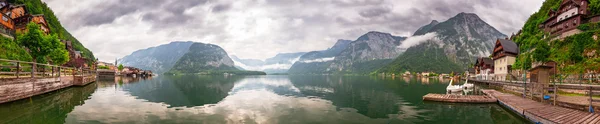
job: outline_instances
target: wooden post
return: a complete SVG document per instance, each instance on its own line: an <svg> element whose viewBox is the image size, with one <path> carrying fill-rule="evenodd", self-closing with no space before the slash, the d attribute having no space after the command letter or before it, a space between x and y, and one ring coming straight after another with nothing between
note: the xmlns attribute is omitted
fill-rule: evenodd
<svg viewBox="0 0 600 124"><path fill-rule="evenodd" d="M17 66L16 67L17 70L16 75L17 80L18 79L20 74L19 71L20 73L20 63L18 62L16 62Z"/></svg>
<svg viewBox="0 0 600 124"><path fill-rule="evenodd" d="M592 96L592 86L589 86L589 97L590 95L589 100L589 112L594 113L593 108L593 104L592 106L593 101Z"/></svg>
<svg viewBox="0 0 600 124"><path fill-rule="evenodd" d="M554 98L553 105L556 105L557 96L558 88L555 84L554 87Z"/></svg>
<svg viewBox="0 0 600 124"><path fill-rule="evenodd" d="M32 63L32 69L31 74L31 78L35 78L35 77L34 74L35 76L36 64L34 63Z"/></svg>
<svg viewBox="0 0 600 124"><path fill-rule="evenodd" d="M527 89L526 74L526 72L524 72L523 77L523 86L524 84L523 91L524 89L523 93L523 97L526 98L527 92L526 94Z"/></svg>
<svg viewBox="0 0 600 124"><path fill-rule="evenodd" d="M54 72L54 66L51 66L51 77L55 77Z"/></svg>
<svg viewBox="0 0 600 124"><path fill-rule="evenodd" d="M57 67L58 75L59 78L61 75L61 67L59 67L61 66Z"/></svg>

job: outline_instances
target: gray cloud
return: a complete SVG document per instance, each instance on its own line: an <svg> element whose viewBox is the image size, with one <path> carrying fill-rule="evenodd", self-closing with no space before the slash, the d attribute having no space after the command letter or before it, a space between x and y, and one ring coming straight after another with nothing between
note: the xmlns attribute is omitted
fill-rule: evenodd
<svg viewBox="0 0 600 124"><path fill-rule="evenodd" d="M376 17L387 14L391 12L391 9L389 8L382 7L384 8L378 7L373 7L375 8L370 8L359 12L359 14L360 16L369 18L370 17Z"/></svg>
<svg viewBox="0 0 600 124"><path fill-rule="evenodd" d="M212 12L219 13L217 12L222 12L227 10L230 9L231 6L228 4L217 4L219 5L215 5L212 9Z"/></svg>
<svg viewBox="0 0 600 124"><path fill-rule="evenodd" d="M112 61L116 58L122 57L136 50L167 43L171 41L194 41L217 44L223 47L228 53L244 58L253 58L262 59L270 57L282 52L301 52L325 49L334 44L337 39L354 39L369 31L380 31L405 36L410 35L420 27L427 24L433 20L443 21L461 12L475 13L489 24L506 34L518 31L529 15L536 11L541 6L542 0L458 0L324 0L101 0L43 0L54 10L62 24L87 47L91 49L101 61Z"/></svg>

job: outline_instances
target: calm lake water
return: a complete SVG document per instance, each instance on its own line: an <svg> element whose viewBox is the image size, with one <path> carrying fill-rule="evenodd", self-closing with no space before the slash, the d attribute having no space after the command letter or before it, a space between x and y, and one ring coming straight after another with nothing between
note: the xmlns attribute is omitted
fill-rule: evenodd
<svg viewBox="0 0 600 124"><path fill-rule="evenodd" d="M82 87L69 88L19 101L4 104L0 104L0 123L158 123L205 123L209 124L230 123L298 123L323 124L340 123L344 124L359 123L377 124L404 123L444 124L451 123L493 124L506 124L529 123L520 117L513 114L496 104L456 104L429 102L422 101L422 96L428 93L444 93L448 81L434 79L386 78L363 76L209 76L193 76L160 76L149 79L107 79Z"/></svg>

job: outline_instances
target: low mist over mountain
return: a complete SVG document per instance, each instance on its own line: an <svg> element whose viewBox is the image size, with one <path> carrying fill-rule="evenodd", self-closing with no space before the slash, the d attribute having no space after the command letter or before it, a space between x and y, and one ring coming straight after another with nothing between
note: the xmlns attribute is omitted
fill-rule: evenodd
<svg viewBox="0 0 600 124"><path fill-rule="evenodd" d="M262 71L266 72L267 73L287 73L287 72L294 63L299 60L300 56L304 55L306 53L304 52L299 52L297 53L281 53L271 58L269 58L264 61L256 59L241 59L236 56L231 57L236 64L235 64L238 68L242 68L243 70Z"/></svg>
<svg viewBox="0 0 600 124"><path fill-rule="evenodd" d="M339 54L335 56L335 58L327 70L331 72L352 73L368 73L377 69L383 65L387 64L390 60L395 58L403 52L402 48L397 47L407 38L405 37L394 36L388 33L372 31L363 35L356 40L352 42Z"/></svg>
<svg viewBox="0 0 600 124"><path fill-rule="evenodd" d="M170 70L177 61L186 53L187 53L189 48L194 42L189 41L185 42L177 41L171 43L145 49L135 51L131 54L124 57L117 63L122 64L125 66L130 66L140 68L146 70L151 70L155 73L159 73L160 74Z"/></svg>
<svg viewBox="0 0 600 124"><path fill-rule="evenodd" d="M484 56L489 56L493 48L494 41L499 38L506 38L506 36L479 18L476 14L468 13L460 13L444 22L438 23L435 20L431 23L422 27L414 33L415 37L431 35L432 37L428 39L421 39L421 44L415 47L419 48L409 48L406 53L399 57L391 64L380 69L379 72L395 72L412 71L421 72L428 71L448 73L452 71L463 71L467 66L473 62L474 58Z"/></svg>
<svg viewBox="0 0 600 124"><path fill-rule="evenodd" d="M295 63L293 65L289 70L288 73L293 74L302 74L317 73L321 73L325 72L333 60L334 60L335 56L342 52L352 41L350 40L345 40L339 39L334 46L326 50L320 51L315 51L309 52L301 56L299 60Z"/></svg>

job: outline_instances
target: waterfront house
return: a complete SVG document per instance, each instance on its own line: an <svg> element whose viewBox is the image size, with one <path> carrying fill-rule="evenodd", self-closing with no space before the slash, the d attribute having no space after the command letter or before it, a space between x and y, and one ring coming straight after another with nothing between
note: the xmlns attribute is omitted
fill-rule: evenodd
<svg viewBox="0 0 600 124"><path fill-rule="evenodd" d="M563 1L557 10L551 10L548 14L549 18L546 19L543 23L538 26L542 28L544 32L549 33L550 36L556 36L561 39L581 32L577 27L582 24L596 22L600 22L600 15L591 15L591 13L588 9L589 1L587 0L563 0Z"/></svg>
<svg viewBox="0 0 600 124"><path fill-rule="evenodd" d="M507 79L508 76L513 76L511 75L512 65L515 63L517 55L519 54L519 49L515 42L512 41L507 39L497 39L493 52L492 57L493 55L494 67L494 79L497 80L503 80Z"/></svg>
<svg viewBox="0 0 600 124"><path fill-rule="evenodd" d="M491 79L488 77L492 74L494 74L494 61L491 59L493 58L483 57L478 57L474 65L474 69L475 73L474 73L477 78L478 79L483 80L487 80Z"/></svg>
<svg viewBox="0 0 600 124"><path fill-rule="evenodd" d="M105 66L109 68L109 70L117 70L117 68L114 64L105 62L98 61L97 66L98 67Z"/></svg>

